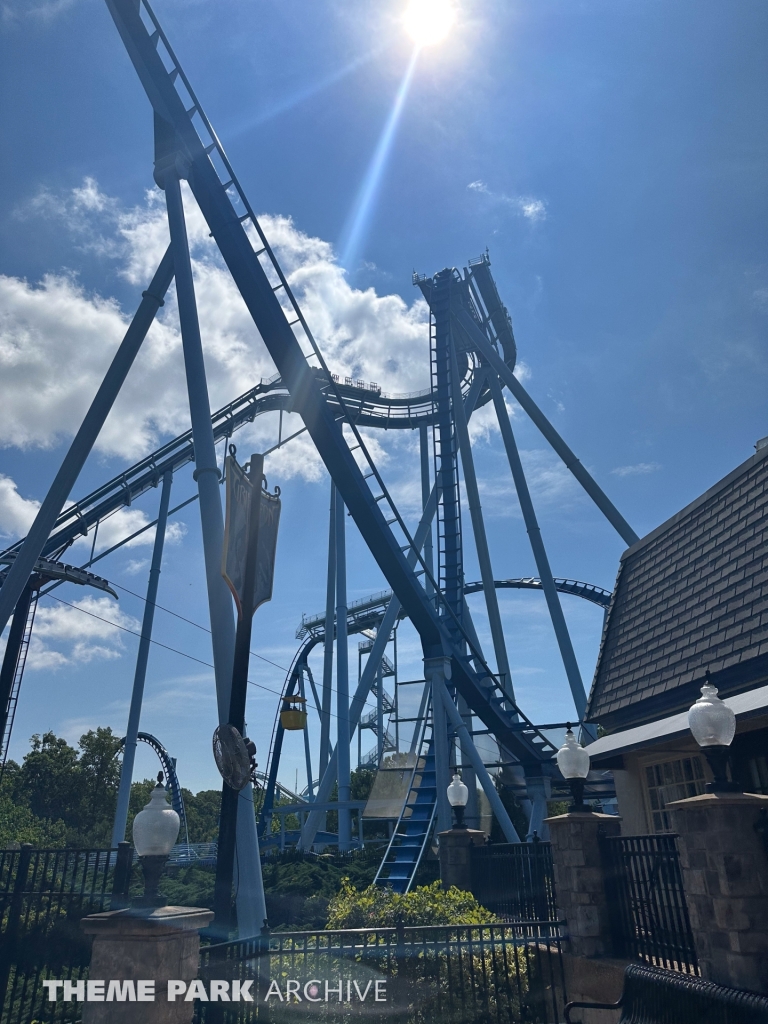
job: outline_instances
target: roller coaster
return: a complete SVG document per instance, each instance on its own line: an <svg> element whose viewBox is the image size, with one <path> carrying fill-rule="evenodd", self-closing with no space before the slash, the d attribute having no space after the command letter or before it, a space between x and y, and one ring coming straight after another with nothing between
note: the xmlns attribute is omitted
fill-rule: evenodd
<svg viewBox="0 0 768 1024"><path fill-rule="evenodd" d="M220 573L223 528L216 444L266 412L291 411L299 416L332 481L325 611L303 618L296 635L300 643L279 702L310 693L320 732L314 773L310 748L315 729L304 728L308 786L297 798L302 825L294 840L304 850L333 841L343 850L353 848L350 750L355 733L369 727L378 740L372 763L381 770L388 746L408 756L405 792L376 881L406 892L435 834L452 824L445 787L458 764L471 791L468 818L477 817L478 790L483 792L509 843L544 834L547 802L559 777L553 762L560 723L537 725L526 716L516 700L497 594L504 587L543 592L582 733L586 694L562 610L561 595L576 596L605 609L612 595L592 585L552 575L504 397L507 390L627 545L638 537L514 375L517 350L511 320L495 285L487 252L464 267L412 278L429 307L430 388L408 395L389 395L377 384L333 374L207 115L147 0L105 0L152 108L155 131L154 181L165 193L171 241L27 537L4 552L8 569L0 593L0 627L13 615L12 633L28 635L30 584L40 558L57 559L82 535L93 535L101 521L162 482L163 497L156 525L155 560L160 556L167 517L197 499L200 507L219 719L227 721L234 640L233 604ZM71 506L64 505L173 278L176 286L192 428ZM185 180L278 372L211 416L180 184ZM468 426L473 412L492 405L536 565L538 577L499 580L493 572ZM418 431L422 509L418 525L407 525L364 438L370 429ZM419 707L405 751L389 738L384 716L397 719L397 677L386 652L402 619L408 619L421 641L424 669ZM237 821L239 923L242 934L255 934L264 918L256 822L241 800ZM390 589L348 604L346 590L346 520L349 515ZM284 731L278 710L270 747L258 828L263 843L271 840ZM190 463L194 463L197 493L169 509L170 482L177 470ZM527 816L527 836L518 835L500 797L496 781L513 787ZM481 647L466 596L482 593L492 642L487 653ZM350 696L348 650L349 634L364 634L357 685ZM8 644L2 677L18 681L22 646ZM463 552L471 536L482 579L466 583ZM324 669L318 687L309 666L309 655L322 644ZM482 756L474 737L492 737L496 752L492 763ZM338 831L330 837L324 826L329 809L338 812ZM333 693L337 704L335 745L331 729ZM383 681L394 674L396 693L387 695ZM371 694L376 698L375 714L362 715ZM83 571L113 549L89 558ZM152 615L141 630L148 643ZM594 794L606 780L592 778ZM11 693L0 693L4 708Z"/></svg>

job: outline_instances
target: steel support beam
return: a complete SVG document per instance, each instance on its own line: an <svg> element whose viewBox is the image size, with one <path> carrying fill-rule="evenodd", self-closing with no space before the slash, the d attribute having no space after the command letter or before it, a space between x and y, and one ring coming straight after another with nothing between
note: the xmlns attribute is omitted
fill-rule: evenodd
<svg viewBox="0 0 768 1024"><path fill-rule="evenodd" d="M419 427L420 443L420 456L422 503L422 510L425 509L431 492L430 469L430 449L428 427L424 424ZM423 548L423 558L430 576L434 576L433 538L431 524ZM424 582L427 594L433 596L434 590L431 582L427 577Z"/></svg>
<svg viewBox="0 0 768 1024"><path fill-rule="evenodd" d="M220 473L217 465L205 368L179 176L174 163L163 176L174 263L177 295L195 456L195 476L198 487L219 719L220 723L227 723L229 714L235 641L235 626L230 592L221 573L224 526L219 486ZM263 886L251 787L250 782L240 794L242 813L237 814L237 899L238 929L242 936L258 933L263 923Z"/></svg>
<svg viewBox="0 0 768 1024"><path fill-rule="evenodd" d="M394 595L390 601L378 629L376 637L349 708L349 730L350 742L359 723L364 706L374 680L376 668L385 652L389 636L397 621L402 605ZM330 756L327 768L321 776L315 802L319 804L329 801L337 776L338 750L334 749ZM311 848L317 832L322 827L325 811L315 810L308 814L298 846L306 851ZM415 546L421 550L436 511L436 490L433 488L414 537ZM409 565L415 565L416 555L412 549L407 556Z"/></svg>
<svg viewBox="0 0 768 1024"><path fill-rule="evenodd" d="M335 514L336 488L331 480L326 598L324 652L320 726L319 773L320 778L327 767L330 750L330 731L333 679L334 625L334 613L336 590L336 519Z"/></svg>
<svg viewBox="0 0 768 1024"><path fill-rule="evenodd" d="M451 776L448 737L448 720L446 716L446 702L456 708L446 689L446 675L450 675L450 660L442 658L424 659L424 673L430 687L433 730L433 745L435 761L436 795L437 810L436 815L437 833L449 830L452 826L452 814L447 794L447 788L451 781Z"/></svg>
<svg viewBox="0 0 768 1024"><path fill-rule="evenodd" d="M303 731L305 758L307 782L307 797L310 802L313 798L313 782L309 733L308 725L305 724ZM299 678L299 687L301 696L306 698L303 671Z"/></svg>
<svg viewBox="0 0 768 1024"><path fill-rule="evenodd" d="M124 841L128 814L142 704L160 576L173 476L172 471L167 471L163 476L158 518L148 581L145 604L135 670L120 776L111 845L115 848Z"/></svg>
<svg viewBox="0 0 768 1024"><path fill-rule="evenodd" d="M514 397L577 480L628 546L637 542L638 536L577 458L570 448L537 406L514 375L513 370L509 368L467 312L461 311L456 315L463 328L467 331L480 354L487 360Z"/></svg>
<svg viewBox="0 0 768 1024"><path fill-rule="evenodd" d="M350 801L350 746L352 735L350 724L348 659L345 525L346 511L341 495L337 492L335 500L336 552L336 625L337 647L336 655L337 671L337 739L338 765L338 798L340 805ZM338 814L338 847L340 851L349 850L351 841L351 815L348 807L340 807Z"/></svg>
<svg viewBox="0 0 768 1024"><path fill-rule="evenodd" d="M457 733L468 756L507 841L511 843L517 843L521 841L497 792L494 783L485 767L459 711L448 693L444 685L441 690L436 691L441 699L449 721ZM441 791L438 784L438 796Z"/></svg>
<svg viewBox="0 0 768 1024"><path fill-rule="evenodd" d="M486 604L495 656L502 689L514 700L514 692L488 545L467 422L460 396L455 348L451 341L453 407L467 497Z"/></svg>
<svg viewBox="0 0 768 1024"><path fill-rule="evenodd" d="M112 407L159 308L164 302L164 298L174 274L173 256L170 247L166 252L129 326L108 370L39 510L0 591L0 633L4 629L70 493Z"/></svg>
<svg viewBox="0 0 768 1024"><path fill-rule="evenodd" d="M553 626L579 720L583 722L586 708L587 696L556 588L525 476L516 442L499 383L495 375L490 375L490 385L496 413L525 524Z"/></svg>

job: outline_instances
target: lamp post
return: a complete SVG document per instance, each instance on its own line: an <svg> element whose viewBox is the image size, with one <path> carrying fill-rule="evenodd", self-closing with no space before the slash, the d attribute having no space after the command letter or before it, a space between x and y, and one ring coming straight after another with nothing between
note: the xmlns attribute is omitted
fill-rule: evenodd
<svg viewBox="0 0 768 1024"><path fill-rule="evenodd" d="M711 684L709 670L706 671L704 684L701 688L701 695L688 711L688 723L690 730L708 762L713 775L713 781L705 786L706 791L711 793L740 792L738 784L728 781L727 772L729 758L729 749L735 734L736 723L734 711L719 698L717 688Z"/></svg>
<svg viewBox="0 0 768 1024"><path fill-rule="evenodd" d="M448 800L453 810L455 818L455 822L452 828L461 829L466 828L464 821L464 812L468 801L469 791L467 787L463 782L459 774L455 773L451 782L447 789Z"/></svg>
<svg viewBox="0 0 768 1024"><path fill-rule="evenodd" d="M133 903L137 907L161 907L166 905L166 901L158 892L158 886L165 865L178 836L180 825L179 815L168 804L166 798L166 790L163 784L163 773L159 772L157 778L157 784L153 790L149 802L134 820L132 830L134 845L142 865L145 885L144 894Z"/></svg>
<svg viewBox="0 0 768 1024"><path fill-rule="evenodd" d="M574 802L572 812L589 812L590 808L584 804L584 791L585 781L590 769L590 758L586 750L578 743L569 722L563 745L558 751L556 757L559 769L569 785Z"/></svg>

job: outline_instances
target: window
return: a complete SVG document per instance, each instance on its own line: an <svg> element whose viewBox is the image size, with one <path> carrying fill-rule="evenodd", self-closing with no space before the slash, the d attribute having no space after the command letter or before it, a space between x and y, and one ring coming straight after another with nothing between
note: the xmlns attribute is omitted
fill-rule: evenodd
<svg viewBox="0 0 768 1024"><path fill-rule="evenodd" d="M666 805L674 801L703 794L705 785L705 779L702 761L699 755L645 766L646 790L653 832L660 833L672 831L669 815L665 810Z"/></svg>

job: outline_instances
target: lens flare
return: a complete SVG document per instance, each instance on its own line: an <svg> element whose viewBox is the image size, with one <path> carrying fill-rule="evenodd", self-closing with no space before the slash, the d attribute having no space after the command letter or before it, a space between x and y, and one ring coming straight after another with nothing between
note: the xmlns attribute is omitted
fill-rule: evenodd
<svg viewBox="0 0 768 1024"><path fill-rule="evenodd" d="M404 24L407 31L418 47L434 45L443 41L449 32L455 20L456 14L454 6L451 0L410 0L404 16Z"/></svg>

